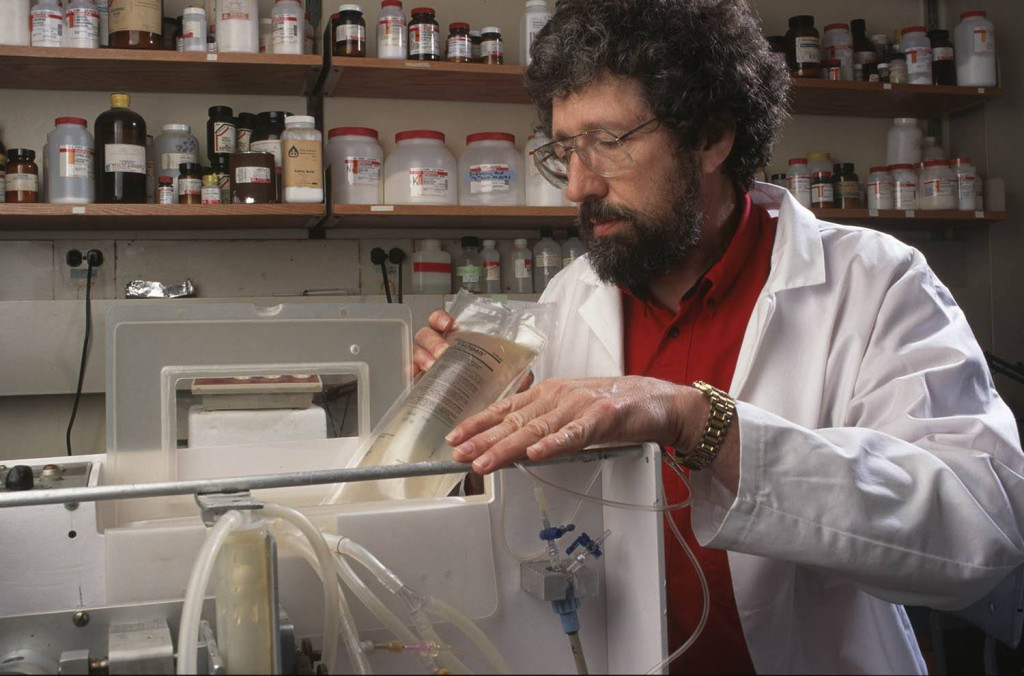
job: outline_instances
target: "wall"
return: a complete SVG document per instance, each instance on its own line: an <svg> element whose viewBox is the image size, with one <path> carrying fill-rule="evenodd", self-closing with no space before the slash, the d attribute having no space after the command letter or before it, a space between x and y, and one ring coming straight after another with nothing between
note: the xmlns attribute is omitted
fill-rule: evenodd
<svg viewBox="0 0 1024 676"><path fill-rule="evenodd" d="M369 250L376 245L412 251L422 231L330 230L324 240L310 240L303 230L147 232L143 224L134 232L0 232L0 424L8 433L0 443L0 459L60 454L77 371L83 319L81 303L59 303L83 298L83 279L73 279L62 259L67 248L101 248L107 256L94 285L94 297L103 300L119 298L126 280L145 278L175 284L191 277L205 298L261 298L274 303L308 289L337 289L340 295L381 294L378 271L369 262ZM1011 147L1022 147L1017 123L1024 109L1021 48L1012 42L1022 12L1017 0L986 3L999 28L1006 97L985 109L952 119L946 149L985 157L984 173L1005 176L1011 221L972 232L900 234L923 250L963 307L982 344L1011 359L1023 359L1020 337L1024 320L1004 289L1021 288L1016 255L1021 249L1020 204L1012 196L1024 194L1024 186L1013 176ZM467 133L491 129L512 131L521 149L535 117L532 106L339 98L325 102L326 127L357 125L378 128L385 151L392 151L394 132L412 128L435 128L447 134L449 148L459 156ZM836 161L854 161L861 176L884 156L889 119L800 116L789 121L769 171L783 171L787 158L815 151L830 151ZM107 93L3 90L0 112L0 137L8 147L30 147L40 150L56 116L77 115L92 121L107 107ZM767 34L785 33L787 16L813 11L819 29L829 22L865 17L871 34L923 22L923 2L860 2L856 15L840 0L763 0L757 4ZM155 132L168 121L190 123L205 155L206 108L226 104L238 111L286 110L303 113L306 103L301 97L217 96L178 94L132 94L132 106ZM494 0L439 0L434 3L442 27L455 20L502 26L509 64L518 62L518 25L523 3ZM103 452L102 364L94 347L87 378L87 395L76 424L75 447L79 452ZM40 394L1 383L28 380L44 370L57 384ZM489 232L507 253L515 236L537 237L536 230ZM461 230L447 229L430 232L454 252ZM418 322L441 302L438 297L425 297L414 304ZM962 6L971 2L950 1L945 25L951 27ZM1021 393L999 381L1008 398L1022 403ZM182 3L167 0L165 14L176 15ZM372 27L378 2L365 2Z"/></svg>

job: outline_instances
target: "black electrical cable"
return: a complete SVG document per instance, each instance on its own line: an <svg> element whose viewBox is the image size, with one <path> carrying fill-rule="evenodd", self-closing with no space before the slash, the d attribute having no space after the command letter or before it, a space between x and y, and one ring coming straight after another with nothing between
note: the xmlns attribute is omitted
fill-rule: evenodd
<svg viewBox="0 0 1024 676"><path fill-rule="evenodd" d="M85 329L80 367L74 403L66 433L66 447L68 456L72 455L71 435L80 401L83 385L89 342L91 335L91 292L93 265L91 261L87 265L87 271L85 305Z"/></svg>
<svg viewBox="0 0 1024 676"><path fill-rule="evenodd" d="M389 282L387 269L388 255L381 247L376 247L371 250L371 262L376 265L380 265L383 284L387 301L389 304L393 302Z"/></svg>
<svg viewBox="0 0 1024 676"><path fill-rule="evenodd" d="M403 303L403 273L402 264L405 258L405 252L399 248L396 247L391 249L388 255L391 263L395 264L398 268L398 282L397 299L399 303Z"/></svg>

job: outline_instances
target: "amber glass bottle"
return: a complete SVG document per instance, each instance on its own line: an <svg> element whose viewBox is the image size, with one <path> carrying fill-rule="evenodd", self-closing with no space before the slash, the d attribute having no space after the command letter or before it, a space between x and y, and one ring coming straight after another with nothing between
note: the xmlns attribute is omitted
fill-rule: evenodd
<svg viewBox="0 0 1024 676"><path fill-rule="evenodd" d="M123 49L162 49L163 13L163 0L110 0L108 12L109 16L109 47Z"/></svg>
<svg viewBox="0 0 1024 676"><path fill-rule="evenodd" d="M128 94L111 94L111 109L99 115L94 125L95 143L96 203L118 203L141 204L146 202L146 124L142 117L129 109L130 100Z"/></svg>

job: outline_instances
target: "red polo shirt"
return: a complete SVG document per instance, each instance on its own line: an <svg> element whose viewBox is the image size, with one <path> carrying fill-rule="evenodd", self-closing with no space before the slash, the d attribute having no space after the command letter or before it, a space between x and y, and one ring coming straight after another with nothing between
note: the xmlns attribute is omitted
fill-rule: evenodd
<svg viewBox="0 0 1024 676"><path fill-rule="evenodd" d="M731 383L741 344L754 304L768 277L777 222L745 194L740 205L742 214L733 238L721 259L712 266L680 300L676 309L666 309L641 290L623 290L626 375L651 376L683 385L701 379L727 392ZM698 641L670 666L671 673L754 673L735 604L726 551L699 547L691 529L690 508L674 512L676 522L704 571L710 588L711 607L708 621ZM665 532L669 643L670 652L679 647L696 629L702 610L702 592L692 565L666 524ZM665 471L663 480L667 503L678 503L688 495L688 489L671 471Z"/></svg>

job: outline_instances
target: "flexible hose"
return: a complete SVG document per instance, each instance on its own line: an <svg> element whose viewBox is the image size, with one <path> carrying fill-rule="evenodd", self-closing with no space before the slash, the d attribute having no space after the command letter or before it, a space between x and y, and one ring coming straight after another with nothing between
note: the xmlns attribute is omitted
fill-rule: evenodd
<svg viewBox="0 0 1024 676"><path fill-rule="evenodd" d="M323 583L325 602L325 616L322 661L329 671L334 671L337 654L337 637L340 630L348 650L350 663L354 673L361 674L371 673L369 662L361 647L356 627L347 603L340 591L333 562L333 558L320 532L306 516L291 508L268 502L262 510L268 518L278 518L290 523L299 529L315 552L318 563L317 571Z"/></svg>
<svg viewBox="0 0 1024 676"><path fill-rule="evenodd" d="M224 541L231 532L239 527L245 520L239 512L234 510L223 514L209 531L193 566L186 589L179 625L177 674L197 674L199 624L201 617L204 596L217 555Z"/></svg>
<svg viewBox="0 0 1024 676"><path fill-rule="evenodd" d="M496 647L484 633L464 614L445 602L429 595L426 599L426 611L449 621L472 641L480 651L491 666L497 673L508 674L512 673L509 666Z"/></svg>

